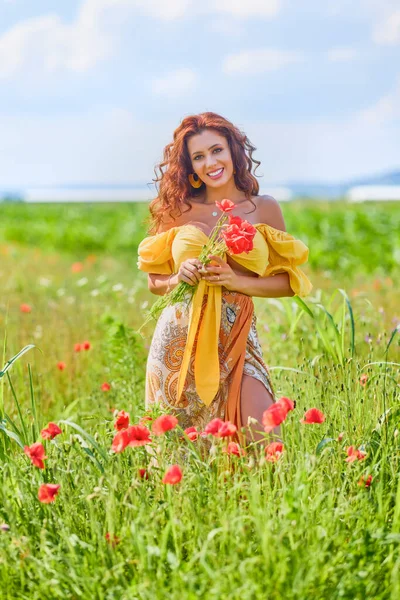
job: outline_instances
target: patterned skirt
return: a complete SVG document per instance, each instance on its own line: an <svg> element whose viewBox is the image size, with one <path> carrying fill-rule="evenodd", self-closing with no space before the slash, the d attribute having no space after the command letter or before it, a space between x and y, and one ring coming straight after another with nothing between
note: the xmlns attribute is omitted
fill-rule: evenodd
<svg viewBox="0 0 400 600"><path fill-rule="evenodd" d="M146 376L146 408L150 408L152 404L159 403L163 410L176 415L181 427L197 426L201 430L212 419L216 417L233 422L240 430L242 425L240 414L240 386L243 375L248 375L262 382L265 387L273 396L274 394L268 370L264 362L256 328L256 319L252 298L246 295L222 289L222 305L221 324L219 336L220 385L217 394L208 407L203 403L196 392L194 372L194 360L197 343L196 337L183 392L178 403L177 398L177 383L188 332L189 316L189 306L183 302L165 308L160 316L156 326L148 356ZM205 297L202 309L205 307Z"/></svg>

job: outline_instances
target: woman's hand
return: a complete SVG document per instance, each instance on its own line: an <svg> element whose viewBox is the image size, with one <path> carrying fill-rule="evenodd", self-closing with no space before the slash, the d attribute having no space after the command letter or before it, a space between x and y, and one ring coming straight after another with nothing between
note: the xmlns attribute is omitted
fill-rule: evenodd
<svg viewBox="0 0 400 600"><path fill-rule="evenodd" d="M203 266L200 260L196 258L192 259L188 259L181 264L179 268L178 275L178 282L183 281L189 284L194 286L198 284L201 279L201 275L198 270Z"/></svg>
<svg viewBox="0 0 400 600"><path fill-rule="evenodd" d="M215 264L209 264L203 267L202 272L202 278L210 285L220 285L231 291L236 291L239 286L239 276L233 270L228 263L225 262L221 257L214 255L209 255L209 259Z"/></svg>

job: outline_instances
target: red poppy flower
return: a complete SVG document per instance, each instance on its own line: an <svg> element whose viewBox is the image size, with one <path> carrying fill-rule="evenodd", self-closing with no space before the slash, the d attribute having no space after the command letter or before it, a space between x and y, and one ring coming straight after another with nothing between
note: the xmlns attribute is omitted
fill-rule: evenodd
<svg viewBox="0 0 400 600"><path fill-rule="evenodd" d="M33 465L41 469L45 469L44 460L48 458L45 455L45 450L41 442L37 442L29 446L24 446L24 452L30 459Z"/></svg>
<svg viewBox="0 0 400 600"><path fill-rule="evenodd" d="M199 433L196 428L197 427L189 427L184 430L184 432L188 438L192 441L195 441L199 437Z"/></svg>
<svg viewBox="0 0 400 600"><path fill-rule="evenodd" d="M264 430L268 433L285 421L288 413L287 412L286 407L281 404L276 402L269 407L263 414L262 421L263 426L264 424Z"/></svg>
<svg viewBox="0 0 400 600"><path fill-rule="evenodd" d="M30 313L31 311L32 310L30 305L24 303L20 305L20 311L23 313Z"/></svg>
<svg viewBox="0 0 400 600"><path fill-rule="evenodd" d="M57 364L57 368L62 371L63 370L66 368L66 363L62 361L59 361Z"/></svg>
<svg viewBox="0 0 400 600"><path fill-rule="evenodd" d="M223 452L224 452L230 455L234 455L240 457L240 456L244 456L246 454L244 449L240 447L241 446L237 443L232 441L228 443L228 444L224 449L223 447Z"/></svg>
<svg viewBox="0 0 400 600"><path fill-rule="evenodd" d="M367 488L370 487L371 484L373 479L372 475L368 475L367 477L363 476L361 476L360 481L359 479L358 484L359 486L363 486Z"/></svg>
<svg viewBox="0 0 400 600"><path fill-rule="evenodd" d="M312 408L307 411L306 412L303 417L300 421L300 423L307 424L320 424L324 422L326 417L325 416L321 411L316 408Z"/></svg>
<svg viewBox="0 0 400 600"><path fill-rule="evenodd" d="M84 266L83 263L79 262L76 262L71 265L71 270L73 273L77 273L83 270Z"/></svg>
<svg viewBox="0 0 400 600"><path fill-rule="evenodd" d="M117 414L116 420L114 424L114 428L119 431L128 428L129 424L130 414L122 410Z"/></svg>
<svg viewBox="0 0 400 600"><path fill-rule="evenodd" d="M146 469L144 468L139 468L138 470L138 474L140 478L148 480L149 479L149 475Z"/></svg>
<svg viewBox="0 0 400 600"><path fill-rule="evenodd" d="M150 433L148 429L141 425L134 425L136 426L131 426L126 429L119 431L115 436L112 443L112 450L117 453L122 451L128 446L136 447L137 446L142 446L151 443Z"/></svg>
<svg viewBox="0 0 400 600"><path fill-rule="evenodd" d="M152 422L153 420L153 418L147 415L145 415L140 419L139 423L140 425L144 425L147 422Z"/></svg>
<svg viewBox="0 0 400 600"><path fill-rule="evenodd" d="M237 216L229 215L229 225L236 225L239 227L240 227L243 221L243 219L241 217Z"/></svg>
<svg viewBox="0 0 400 600"><path fill-rule="evenodd" d="M367 454L363 451L357 449L353 446L349 446L347 449L347 457L344 462L350 463L354 462L357 460L362 460L366 458Z"/></svg>
<svg viewBox="0 0 400 600"><path fill-rule="evenodd" d="M80 343L76 343L74 346L74 351L76 352L80 352L82 348L81 344Z"/></svg>
<svg viewBox="0 0 400 600"><path fill-rule="evenodd" d="M121 542L120 538L114 534L110 534L108 531L105 535L105 538L107 542L108 543L113 547L114 547Z"/></svg>
<svg viewBox="0 0 400 600"><path fill-rule="evenodd" d="M265 448L265 452L266 460L270 462L277 462L284 450L284 444L281 442L272 442Z"/></svg>
<svg viewBox="0 0 400 600"><path fill-rule="evenodd" d="M225 422L218 418L215 418L207 424L205 428L204 433L213 435L213 436L221 438L225 437L229 437L235 434L237 430L235 425L228 421Z"/></svg>
<svg viewBox="0 0 400 600"><path fill-rule="evenodd" d="M226 213L229 212L235 208L235 204L230 200L228 199L224 199L219 203L220 202L216 202L216 207L217 205L218 209Z"/></svg>
<svg viewBox="0 0 400 600"><path fill-rule="evenodd" d="M58 435L62 433L62 431L60 427L55 423L54 422L50 422L47 426L48 427L41 430L41 435L43 439L52 439Z"/></svg>
<svg viewBox="0 0 400 600"><path fill-rule="evenodd" d="M181 469L179 465L175 464L175 465L170 466L167 470L162 481L162 483L167 484L171 484L173 485L178 483L181 481L183 474Z"/></svg>
<svg viewBox="0 0 400 600"><path fill-rule="evenodd" d="M249 253L253 248L253 238L254 236L250 238L238 225L232 224L222 231L221 235L223 238L228 249L231 254L240 254L244 252Z"/></svg>
<svg viewBox="0 0 400 600"><path fill-rule="evenodd" d="M365 387L368 380L368 375L366 374L362 374L360 378L359 383L361 386Z"/></svg>
<svg viewBox="0 0 400 600"><path fill-rule="evenodd" d="M89 350L91 347L91 345L89 341L84 341L82 344L82 348L85 350Z"/></svg>
<svg viewBox="0 0 400 600"><path fill-rule="evenodd" d="M292 400L287 397L280 397L277 401L277 403L281 405L285 410L286 408L286 412L289 412L294 410L296 405L296 402Z"/></svg>
<svg viewBox="0 0 400 600"><path fill-rule="evenodd" d="M168 431L173 429L178 425L178 420L175 416L166 414L157 418L152 424L152 432L156 435L162 435Z"/></svg>
<svg viewBox="0 0 400 600"><path fill-rule="evenodd" d="M111 385L107 382L104 382L101 386L101 390L105 392L109 391L111 389Z"/></svg>
<svg viewBox="0 0 400 600"><path fill-rule="evenodd" d="M60 488L60 484L43 484L39 487L38 494L38 498L40 502L45 503L49 503L54 502Z"/></svg>

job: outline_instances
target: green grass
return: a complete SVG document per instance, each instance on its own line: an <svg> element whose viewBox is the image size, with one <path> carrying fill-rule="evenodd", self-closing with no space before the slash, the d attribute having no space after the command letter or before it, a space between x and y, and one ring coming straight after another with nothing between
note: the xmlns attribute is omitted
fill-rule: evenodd
<svg viewBox="0 0 400 600"><path fill-rule="evenodd" d="M298 402L282 428L286 451L276 464L267 463L259 447L249 448L246 457L229 459L222 451L223 441L217 441L211 451L184 439L177 429L152 442L158 466L144 448L127 448L122 454L112 454L114 409L129 411L133 424L143 416L145 363L150 336L143 338L135 333L154 297L146 289L146 277L136 269L136 246L143 233L144 206L6 206L0 227L0 326L2 345L1 367L28 344L35 344L0 377L0 521L10 529L0 531L0 597L8 600L49 598L132 599L302 599L397 600L400 594L399 375L400 352L398 267L393 258L398 236L394 206L305 205L301 203L283 206L288 230L309 243L312 258L308 272L315 287L305 306L291 298L279 300L255 299L260 341L278 393ZM33 467L20 446L41 440L39 432L51 420L59 423L64 433L46 443L46 469ZM44 505L37 500L38 486L45 482L62 484L54 504ZM305 409L319 407L327 417L322 425L302 425L299 421ZM181 464L184 478L174 487L161 483L167 465ZM368 453L364 461L346 464L346 448L352 444ZM339 244L342 223L346 223L351 240ZM74 352L74 343L90 340L90 350ZM104 539L107 531L121 540L114 547ZM369 489L357 484L362 476L373 476ZM148 467L149 480L139 478L138 468ZM73 274L71 264L82 261L82 271ZM31 305L31 313L19 312L21 302ZM100 389L104 380L112 384L109 393ZM369 375L365 387L359 383L362 373ZM58 360L67 363L64 371L57 370ZM344 287L347 297L336 291Z"/></svg>

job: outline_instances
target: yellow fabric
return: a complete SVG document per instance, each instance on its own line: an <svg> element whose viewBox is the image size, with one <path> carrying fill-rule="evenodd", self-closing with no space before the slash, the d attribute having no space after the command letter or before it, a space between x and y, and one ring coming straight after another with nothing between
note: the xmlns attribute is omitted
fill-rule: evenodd
<svg viewBox="0 0 400 600"><path fill-rule="evenodd" d="M221 300L222 286L210 285L205 281L201 280L194 295L190 310L188 335L178 381L178 400L182 393L195 338L198 331L198 340L195 361L195 379L197 392L202 401L208 406L214 398L219 388L219 371L218 340L221 316ZM298 266L306 262L308 257L308 249L303 242L284 232L265 224L255 224L257 231L253 241L254 249L247 254L230 255L235 261L260 276L272 276L278 273L288 272L291 288L296 295L303 297L310 293L313 285ZM208 236L195 225L187 224L144 239L140 244L138 250L139 257L138 268L148 273L163 274L171 274L178 271L179 267L185 260L199 256L203 246L208 240ZM202 304L206 291L208 295L205 310L201 323L199 324Z"/></svg>

